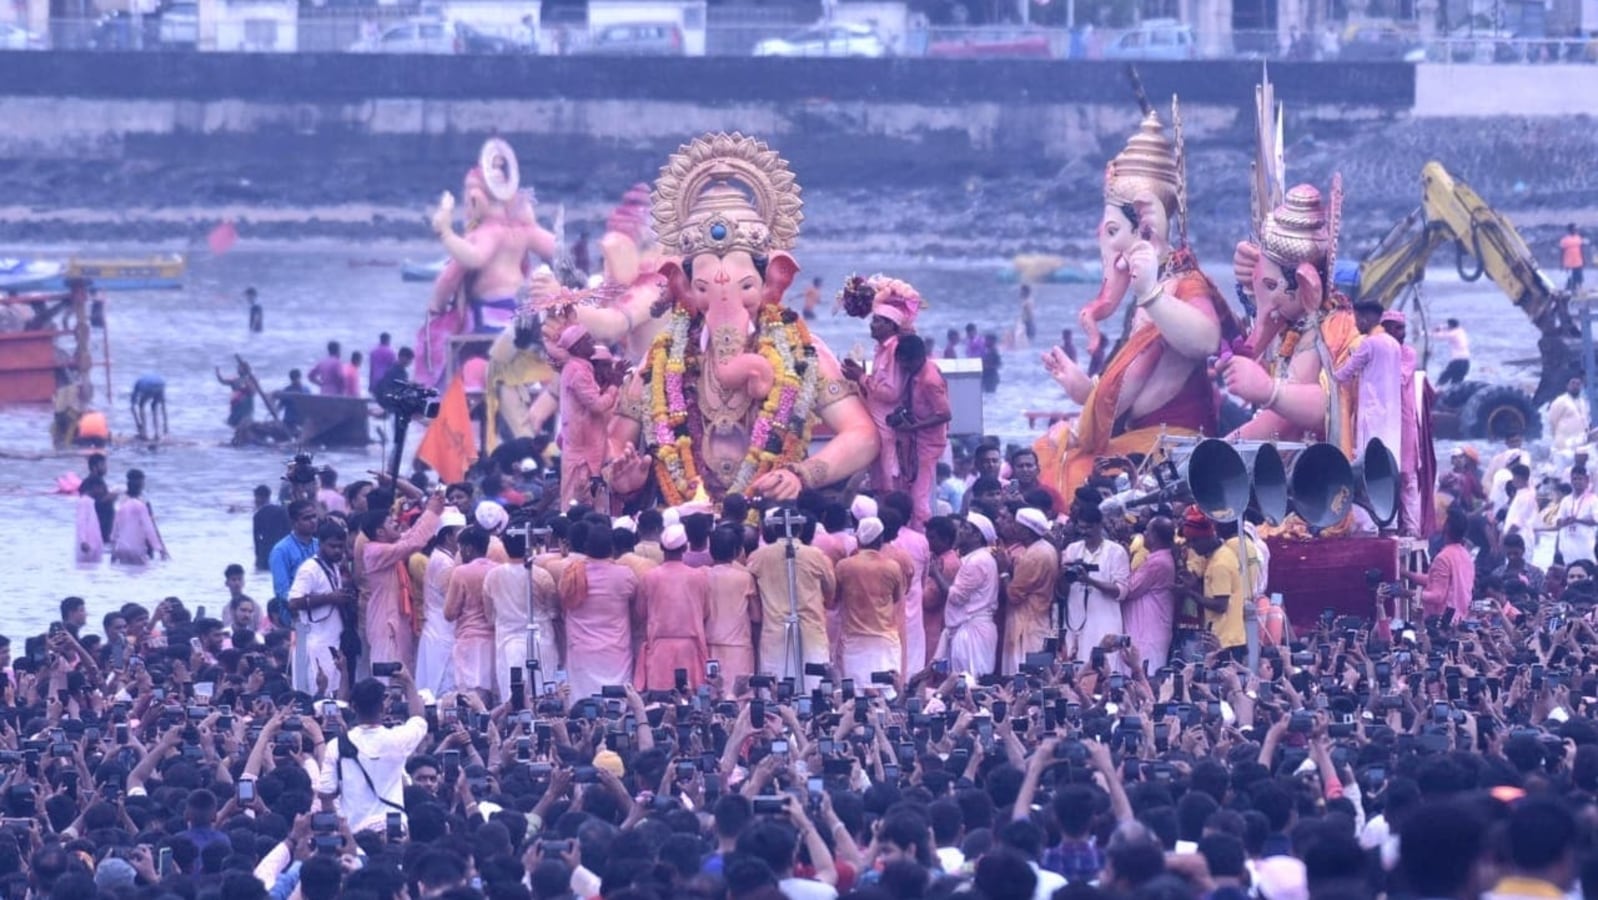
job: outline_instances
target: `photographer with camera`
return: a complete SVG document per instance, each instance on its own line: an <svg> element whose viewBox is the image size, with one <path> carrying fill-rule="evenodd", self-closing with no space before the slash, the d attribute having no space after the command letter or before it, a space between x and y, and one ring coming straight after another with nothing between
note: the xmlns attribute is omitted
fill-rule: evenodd
<svg viewBox="0 0 1598 900"><path fill-rule="evenodd" d="M1103 515L1096 507L1086 506L1080 510L1075 520L1083 537L1065 547L1059 579L1066 587L1066 601L1063 612L1065 628L1075 645L1072 651L1078 662L1087 662L1094 647L1098 647L1106 635L1125 634L1120 603L1131 575L1129 556L1123 545L1105 538Z"/></svg>
<svg viewBox="0 0 1598 900"><path fill-rule="evenodd" d="M324 750L316 791L325 812L337 812L353 833L383 827L390 811L405 817L405 763L427 738L429 729L421 699L409 672L402 663L374 663L374 671L387 676L403 696L406 716L404 723L388 727L384 722L391 687L372 677L356 684L350 695L356 723L347 733L329 740Z"/></svg>
<svg viewBox="0 0 1598 900"><path fill-rule="evenodd" d="M328 691L336 693L342 683L341 668L334 662L334 653L339 647L346 617L355 614L357 588L353 580L347 578L344 563L348 536L343 526L330 518L317 527L315 556L301 564L287 593L288 609L294 616L294 630L298 640L294 676L296 688L307 693L315 693L317 684L325 679Z"/></svg>

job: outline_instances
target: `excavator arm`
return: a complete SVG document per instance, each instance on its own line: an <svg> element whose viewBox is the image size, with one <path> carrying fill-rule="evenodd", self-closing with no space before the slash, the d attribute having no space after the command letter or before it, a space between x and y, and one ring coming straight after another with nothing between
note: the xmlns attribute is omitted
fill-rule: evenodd
<svg viewBox="0 0 1598 900"><path fill-rule="evenodd" d="M1577 335L1568 311L1568 298L1539 269L1529 248L1509 220L1491 208L1472 188L1449 173L1440 163L1431 160L1422 169L1423 204L1400 221L1360 263L1357 298L1390 307L1410 288L1423 280L1429 258L1444 243L1452 240L1456 249L1456 267L1462 279L1472 282L1487 275L1539 330L1544 369L1534 401L1541 404L1559 392L1572 357L1569 339ZM1477 262L1474 271L1467 269L1467 257Z"/></svg>

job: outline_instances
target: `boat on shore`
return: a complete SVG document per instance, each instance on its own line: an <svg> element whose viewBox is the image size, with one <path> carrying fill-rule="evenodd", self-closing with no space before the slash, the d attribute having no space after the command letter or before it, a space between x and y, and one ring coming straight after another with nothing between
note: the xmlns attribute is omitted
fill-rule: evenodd
<svg viewBox="0 0 1598 900"><path fill-rule="evenodd" d="M9 293L30 292L49 293L67 291L71 280L84 279L93 282L94 288L101 292L148 290L173 290L181 288L186 270L186 258L181 254L165 254L147 257L73 257L64 262L30 258L14 258L0 259L0 291Z"/></svg>

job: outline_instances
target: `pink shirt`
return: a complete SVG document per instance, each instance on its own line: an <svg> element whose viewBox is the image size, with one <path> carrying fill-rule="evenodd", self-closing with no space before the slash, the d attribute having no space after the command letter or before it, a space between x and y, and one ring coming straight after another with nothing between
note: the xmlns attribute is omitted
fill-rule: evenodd
<svg viewBox="0 0 1598 900"><path fill-rule="evenodd" d="M1440 615L1449 607L1454 610L1456 622L1468 616L1474 588L1475 569L1473 560L1463 544L1451 543L1446 545L1433 560L1425 579L1425 587L1420 596L1424 613L1428 615Z"/></svg>
<svg viewBox="0 0 1598 900"><path fill-rule="evenodd" d="M599 388L592 363L587 360L573 357L562 366L560 374L561 448L564 468L580 462L587 464L590 473L598 474L604 464L607 446L606 435L608 423L617 401L617 389L613 387Z"/></svg>
<svg viewBox="0 0 1598 900"><path fill-rule="evenodd" d="M696 687L702 682L707 655L706 626L709 586L707 569L690 567L678 560L669 560L645 574L638 587L638 605L646 614L645 641L636 681L642 690L671 690L674 686L674 669L687 669L690 686Z"/></svg>
<svg viewBox="0 0 1598 900"><path fill-rule="evenodd" d="M1370 439L1379 438L1396 456L1402 448L1402 370L1400 345L1389 335L1378 330L1365 336L1345 363L1334 372L1337 382L1344 383L1358 376L1358 387L1355 454L1361 453Z"/></svg>
<svg viewBox="0 0 1598 900"><path fill-rule="evenodd" d="M573 698L582 698L599 693L604 684L625 684L633 675L632 609L638 588L638 579L628 567L608 560L593 560L584 558L569 564L560 579L559 585L566 626L566 657ZM585 578L587 591L580 596L575 589ZM576 571L581 566L581 577Z"/></svg>
<svg viewBox="0 0 1598 900"><path fill-rule="evenodd" d="M1142 566L1133 572L1127 584L1122 610L1124 627L1138 648L1170 642L1173 629L1175 601L1174 593L1175 565L1172 551L1167 548L1150 552Z"/></svg>

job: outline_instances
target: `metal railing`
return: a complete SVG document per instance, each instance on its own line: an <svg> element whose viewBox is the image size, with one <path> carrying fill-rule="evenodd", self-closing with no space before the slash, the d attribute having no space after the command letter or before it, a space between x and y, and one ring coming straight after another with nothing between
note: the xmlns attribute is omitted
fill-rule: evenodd
<svg viewBox="0 0 1598 900"><path fill-rule="evenodd" d="M1598 63L1598 38L1517 38L1483 34L1422 39L1405 33L1368 36L1357 29L1297 37L1272 31L1236 31L1211 37L1188 29L1092 29L1013 25L959 27L918 25L899 30L872 30L862 25L847 34L816 24L785 23L779 18L711 23L699 34L662 23L620 23L590 27L583 23L542 22L535 28L523 23L451 21L411 14L397 7L310 8L295 17L231 17L216 21L117 14L93 20L53 19L47 32L15 50L55 49L172 52L186 51L494 55L661 55L856 57L892 56L961 59L1091 59L1114 60L1264 59L1307 61L1398 61L1471 64Z"/></svg>

